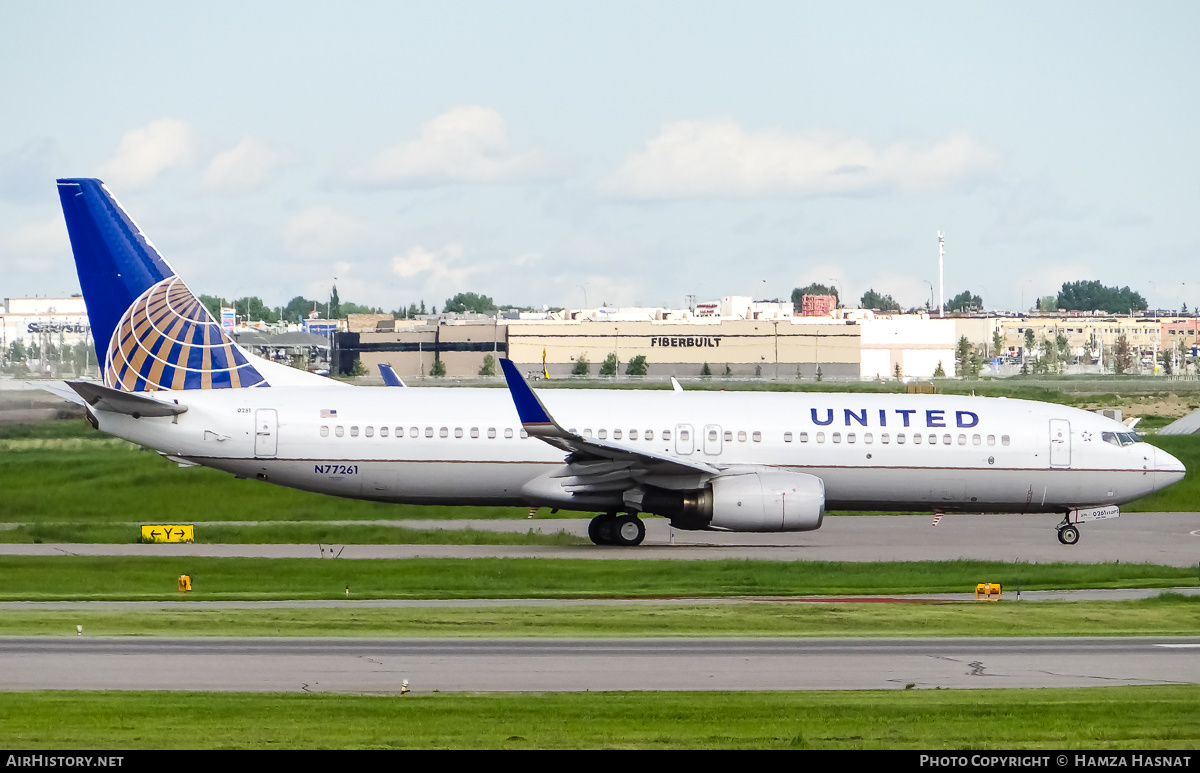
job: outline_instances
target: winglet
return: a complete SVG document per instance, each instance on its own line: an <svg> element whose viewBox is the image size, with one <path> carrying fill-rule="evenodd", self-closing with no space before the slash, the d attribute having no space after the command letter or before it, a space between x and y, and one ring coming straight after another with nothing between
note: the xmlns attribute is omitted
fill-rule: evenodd
<svg viewBox="0 0 1200 773"><path fill-rule="evenodd" d="M549 414L540 400L517 370L513 362L506 358L501 358L500 363L509 389L522 424L527 431L537 428L552 427L557 428L557 424Z"/></svg>
<svg viewBox="0 0 1200 773"><path fill-rule="evenodd" d="M379 368L380 372L386 386L393 387L407 387L403 381L396 373L393 367L389 364L380 363Z"/></svg>

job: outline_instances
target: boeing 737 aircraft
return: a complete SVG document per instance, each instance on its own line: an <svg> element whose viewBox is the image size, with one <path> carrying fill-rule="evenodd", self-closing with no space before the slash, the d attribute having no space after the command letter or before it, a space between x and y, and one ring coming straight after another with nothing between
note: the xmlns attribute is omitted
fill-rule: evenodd
<svg viewBox="0 0 1200 773"><path fill-rule="evenodd" d="M641 514L665 515L676 528L739 531L799 531L819 529L826 509L1059 513L1058 540L1074 545L1079 523L1119 515L1117 506L1182 479L1184 468L1174 457L1145 443L1120 423L1079 409L1028 401L956 396L598 390L531 390L511 361L501 360L509 390L450 388L355 388L263 360L237 347L97 179L61 179L58 188L103 372L103 384L71 382L69 395L86 406L93 426L178 459L293 488L346 497L400 503L546 507L595 513L589 533L596 544L638 545L645 535Z"/></svg>

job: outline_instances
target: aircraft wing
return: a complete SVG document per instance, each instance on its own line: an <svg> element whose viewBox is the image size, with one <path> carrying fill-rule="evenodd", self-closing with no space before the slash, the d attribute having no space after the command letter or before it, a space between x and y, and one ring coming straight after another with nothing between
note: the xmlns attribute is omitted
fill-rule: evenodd
<svg viewBox="0 0 1200 773"><path fill-rule="evenodd" d="M703 462L695 462L609 442L585 437L568 431L555 421L509 359L500 359L501 365L524 429L528 434L568 453L566 469L552 477L569 479L562 482L564 489L577 493L592 493L627 489L651 478L663 476L685 476L692 481L698 476L718 475L722 469Z"/></svg>

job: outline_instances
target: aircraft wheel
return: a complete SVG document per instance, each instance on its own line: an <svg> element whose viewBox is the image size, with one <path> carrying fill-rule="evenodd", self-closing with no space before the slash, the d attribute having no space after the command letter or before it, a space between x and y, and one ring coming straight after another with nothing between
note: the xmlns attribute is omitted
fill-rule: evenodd
<svg viewBox="0 0 1200 773"><path fill-rule="evenodd" d="M1058 538L1061 543L1065 545L1073 545L1077 543L1080 535L1078 529L1073 526L1069 525L1060 529L1058 533Z"/></svg>
<svg viewBox="0 0 1200 773"><path fill-rule="evenodd" d="M610 513L608 514L601 514L593 518L588 527L588 534L593 543L597 545L610 545L615 544L616 528L616 516Z"/></svg>
<svg viewBox="0 0 1200 773"><path fill-rule="evenodd" d="M645 525L636 515L625 515L616 519L614 532L616 544L624 546L636 546L641 544L645 536Z"/></svg>

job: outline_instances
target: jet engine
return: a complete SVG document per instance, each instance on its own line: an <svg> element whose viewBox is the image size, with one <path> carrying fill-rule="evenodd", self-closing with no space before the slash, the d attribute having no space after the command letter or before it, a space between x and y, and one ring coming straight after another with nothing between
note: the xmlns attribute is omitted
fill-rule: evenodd
<svg viewBox="0 0 1200 773"><path fill-rule="evenodd" d="M670 518L674 527L686 530L708 529L751 532L806 531L819 529L824 515L824 487L821 479L810 474L773 470L763 470L755 472L723 475L711 480L704 488L690 491L675 491L653 488L646 491L641 503L641 510Z"/></svg>

